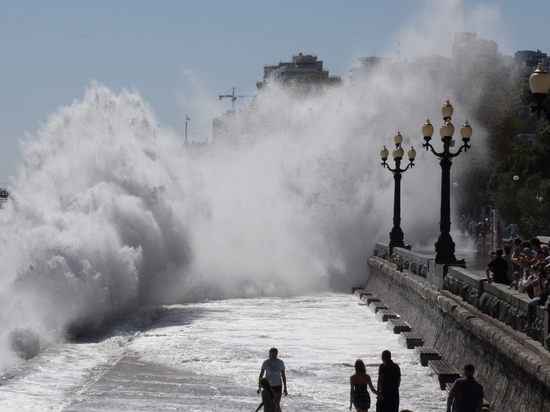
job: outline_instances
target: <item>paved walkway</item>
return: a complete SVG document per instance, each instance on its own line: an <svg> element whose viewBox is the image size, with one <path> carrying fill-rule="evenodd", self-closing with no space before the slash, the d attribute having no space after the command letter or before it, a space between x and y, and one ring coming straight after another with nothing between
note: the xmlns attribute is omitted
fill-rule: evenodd
<svg viewBox="0 0 550 412"><path fill-rule="evenodd" d="M459 232L451 234L456 247L455 252L455 257L458 259L464 259L466 262L466 268L473 272L480 272L484 274L485 269L487 264L490 260L489 255L489 251L496 249L496 245L488 241L484 243L479 242L476 244L466 237L462 237ZM435 255L435 248L430 246L420 249L413 248L413 252L429 255Z"/></svg>

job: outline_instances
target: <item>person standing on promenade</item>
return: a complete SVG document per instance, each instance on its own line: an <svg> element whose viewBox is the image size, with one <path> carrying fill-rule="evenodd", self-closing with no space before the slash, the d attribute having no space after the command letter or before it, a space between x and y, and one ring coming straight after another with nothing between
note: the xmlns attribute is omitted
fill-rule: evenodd
<svg viewBox="0 0 550 412"><path fill-rule="evenodd" d="M391 356L391 352L388 350L383 350L381 357L383 362L379 367L377 386L377 391L379 394L377 398L376 408L376 412L398 412L399 406L399 388L401 380L401 374L399 366L392 361Z"/></svg>
<svg viewBox="0 0 550 412"><path fill-rule="evenodd" d="M474 375L475 369L473 365L469 364L464 367L464 375L462 378L456 379L452 386L447 399L447 412L482 412L484 395L482 385L475 380Z"/></svg>
<svg viewBox="0 0 550 412"><path fill-rule="evenodd" d="M513 223L509 225L505 230L509 231L509 238L513 239L517 237L519 230L519 228L517 224Z"/></svg>
<svg viewBox="0 0 550 412"><path fill-rule="evenodd" d="M280 402L283 392L286 397L288 395L287 388L284 362L278 358L278 349L273 347L269 351L269 358L263 362L258 380L261 380L265 372L266 377L270 383L276 398L277 403L280 407ZM260 386L257 391L259 393L261 389Z"/></svg>
<svg viewBox="0 0 550 412"><path fill-rule="evenodd" d="M496 236L496 240L498 250L499 249L503 247L503 231L499 221L497 221L495 228Z"/></svg>
<svg viewBox="0 0 550 412"><path fill-rule="evenodd" d="M280 410L277 403L276 398L268 379L267 378L263 378L259 380L259 385L261 389L262 401L254 412L259 412L263 405L264 412L276 412Z"/></svg>
<svg viewBox="0 0 550 412"><path fill-rule="evenodd" d="M371 399L368 390L368 386L376 394L378 394L374 387L370 376L366 372L366 368L363 361L361 359L357 359L355 363L355 373L350 378L350 403L349 410L352 411L352 405L356 407L357 412L368 412L371 405Z"/></svg>

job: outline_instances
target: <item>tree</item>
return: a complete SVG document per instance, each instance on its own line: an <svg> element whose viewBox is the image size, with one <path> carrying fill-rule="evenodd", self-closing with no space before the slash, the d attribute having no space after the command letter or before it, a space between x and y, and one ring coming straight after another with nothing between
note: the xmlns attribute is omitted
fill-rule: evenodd
<svg viewBox="0 0 550 412"><path fill-rule="evenodd" d="M489 182L488 189L500 217L509 222L514 222L519 224L525 234L533 224L537 224L543 233L550 233L550 168L548 168L548 159L550 159L550 128L546 120L541 120L538 125L533 143L529 143L525 137L516 137L512 142L516 149L512 152L500 157L495 164L495 171ZM517 181L512 178L518 176Z"/></svg>

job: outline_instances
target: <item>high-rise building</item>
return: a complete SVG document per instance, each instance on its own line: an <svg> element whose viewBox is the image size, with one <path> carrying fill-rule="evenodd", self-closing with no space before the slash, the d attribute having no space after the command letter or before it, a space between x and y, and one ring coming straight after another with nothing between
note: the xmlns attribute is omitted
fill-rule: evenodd
<svg viewBox="0 0 550 412"><path fill-rule="evenodd" d="M329 78L329 71L323 69L323 61L318 60L316 55L299 53L298 55L292 55L292 62L281 62L277 65L268 65L264 66L264 76L262 82L257 83L257 87L261 88L268 80L272 79L284 81L302 76L314 74L320 75L325 78Z"/></svg>

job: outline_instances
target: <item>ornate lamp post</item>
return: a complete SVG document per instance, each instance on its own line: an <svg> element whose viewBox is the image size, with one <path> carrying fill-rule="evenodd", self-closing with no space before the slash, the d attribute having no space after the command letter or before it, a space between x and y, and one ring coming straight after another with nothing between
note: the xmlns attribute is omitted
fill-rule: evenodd
<svg viewBox="0 0 550 412"><path fill-rule="evenodd" d="M441 190L440 233L438 240L435 244L436 252L435 263L452 264L457 263L454 253L455 251L455 245L450 234L451 221L450 218L450 171L452 164L451 159L459 155L462 151L466 152L470 147L469 143L472 133L472 129L467 120L465 121L460 131L462 138L463 144L456 152L452 153L449 148L454 147L454 141L452 138L454 131L454 127L451 122L451 117L453 113L453 108L447 99L442 109L444 124L440 129L440 134L443 145L443 152L436 152L430 141L434 131L434 128L428 119L422 128L422 132L425 140L423 144L427 151L431 150L434 155L439 158L442 171Z"/></svg>
<svg viewBox="0 0 550 412"><path fill-rule="evenodd" d="M530 77L529 82L530 88L537 103L537 106L531 106L532 111L537 113L537 117L540 119L541 111L545 113L547 119L550 123L550 115L549 110L545 107L543 103L547 98L550 87L550 76L544 67L542 62L538 64L537 68L534 72Z"/></svg>
<svg viewBox="0 0 550 412"><path fill-rule="evenodd" d="M414 160L416 156L416 152L412 146L408 152L409 163L405 168L401 168L401 162L405 152L401 146L403 139L399 131L394 138L395 146L396 146L392 154L395 163L395 167L391 168L386 161L388 160L389 153L388 149L384 146L380 153L382 161L381 165L391 171L394 177L394 202L393 223L393 227L390 233L390 241L389 245L390 255L391 257L394 247L404 247L404 235L400 225L400 193L401 177L403 173L414 165Z"/></svg>

